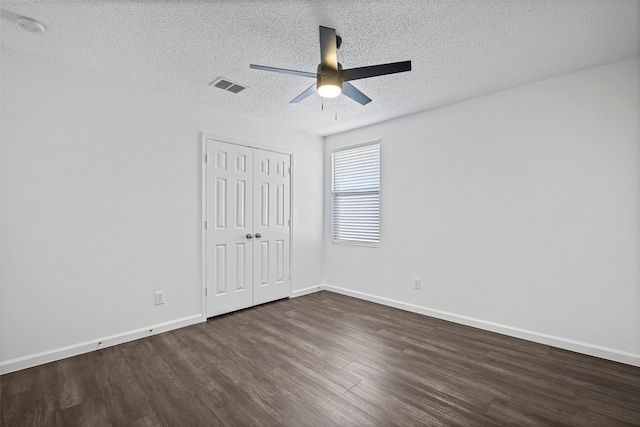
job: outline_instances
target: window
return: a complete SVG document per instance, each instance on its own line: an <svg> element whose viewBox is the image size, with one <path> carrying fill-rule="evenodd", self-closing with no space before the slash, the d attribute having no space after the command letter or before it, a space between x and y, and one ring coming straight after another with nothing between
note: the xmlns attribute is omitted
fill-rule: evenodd
<svg viewBox="0 0 640 427"><path fill-rule="evenodd" d="M374 142L333 152L331 162L332 167L331 174L332 179L331 198L331 219L332 241L337 244L346 244L379 247L380 177L380 142Z"/></svg>

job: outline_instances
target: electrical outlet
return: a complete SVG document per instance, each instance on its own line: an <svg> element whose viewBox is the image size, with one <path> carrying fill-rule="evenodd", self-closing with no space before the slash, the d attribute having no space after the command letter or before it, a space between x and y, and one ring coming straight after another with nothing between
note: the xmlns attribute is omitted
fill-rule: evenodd
<svg viewBox="0 0 640 427"><path fill-rule="evenodd" d="M414 289L420 289L421 287L421 279L419 278L414 278Z"/></svg>
<svg viewBox="0 0 640 427"><path fill-rule="evenodd" d="M159 291L155 293L155 305L160 305L165 303L165 295L164 291Z"/></svg>

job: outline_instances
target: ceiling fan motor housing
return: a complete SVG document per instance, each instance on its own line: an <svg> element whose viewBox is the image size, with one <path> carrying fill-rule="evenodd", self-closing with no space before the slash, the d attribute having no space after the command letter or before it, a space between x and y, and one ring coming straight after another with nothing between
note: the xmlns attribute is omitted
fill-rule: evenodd
<svg viewBox="0 0 640 427"><path fill-rule="evenodd" d="M317 71L317 82L316 87L319 88L326 85L337 86L342 90L343 86L342 79L340 71L342 70L342 65L338 63L338 71L332 68L319 63Z"/></svg>
<svg viewBox="0 0 640 427"><path fill-rule="evenodd" d="M341 73L343 68L342 64L338 63L338 68L337 70L334 68L325 64L321 63L320 63L317 68L317 75L320 76L320 75L327 76L337 76L341 77Z"/></svg>
<svg viewBox="0 0 640 427"><path fill-rule="evenodd" d="M313 73L251 64L249 68L286 74L290 74L310 78L316 78L316 84L309 87L289 103L298 103L312 94L317 92L322 98L333 98L338 96L342 93L363 106L373 101L351 84L351 80L356 80L404 72L411 70L411 61L405 61L346 69L337 61L337 49L341 46L342 39L336 34L335 29L319 26L320 52L321 62L318 66L317 73Z"/></svg>
<svg viewBox="0 0 640 427"><path fill-rule="evenodd" d="M317 85L316 83L317 88L321 87L322 86L329 85L336 86L342 89L343 85L342 80L339 75L320 75L320 73L317 77Z"/></svg>

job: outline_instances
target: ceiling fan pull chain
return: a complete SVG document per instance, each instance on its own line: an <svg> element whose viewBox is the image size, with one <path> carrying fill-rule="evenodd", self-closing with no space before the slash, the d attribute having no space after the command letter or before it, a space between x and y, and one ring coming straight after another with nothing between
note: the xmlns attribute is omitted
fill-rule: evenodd
<svg viewBox="0 0 640 427"><path fill-rule="evenodd" d="M323 99L321 101L321 110L323 111L324 110L324 106Z"/></svg>
<svg viewBox="0 0 640 427"><path fill-rule="evenodd" d="M335 117L336 122L338 119L338 113L336 108Z"/></svg>

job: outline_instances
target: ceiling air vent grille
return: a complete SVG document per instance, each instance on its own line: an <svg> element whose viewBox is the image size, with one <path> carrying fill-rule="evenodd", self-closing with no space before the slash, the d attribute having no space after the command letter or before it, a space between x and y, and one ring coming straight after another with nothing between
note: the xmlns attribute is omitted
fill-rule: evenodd
<svg viewBox="0 0 640 427"><path fill-rule="evenodd" d="M230 81L224 78L220 78L209 84L211 86L237 94L247 88L243 86Z"/></svg>
<svg viewBox="0 0 640 427"><path fill-rule="evenodd" d="M234 83L231 87L227 88L227 90L233 93L238 93L243 90L245 89L245 87L235 84Z"/></svg>

